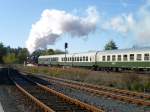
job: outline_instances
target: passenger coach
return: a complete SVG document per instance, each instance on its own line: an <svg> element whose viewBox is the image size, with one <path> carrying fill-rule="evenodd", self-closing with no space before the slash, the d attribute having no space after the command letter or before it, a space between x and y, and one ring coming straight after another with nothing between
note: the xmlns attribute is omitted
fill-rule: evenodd
<svg viewBox="0 0 150 112"><path fill-rule="evenodd" d="M65 66L84 67L93 67L96 69L112 70L113 69L117 70L120 69L132 69L145 70L143 69L149 70L150 68L150 48L140 48L136 49L126 49L114 50L100 51L92 52L82 53L66 54L66 56L65 58L65 54L55 55L40 56L38 59L38 63L39 65L54 66Z"/></svg>

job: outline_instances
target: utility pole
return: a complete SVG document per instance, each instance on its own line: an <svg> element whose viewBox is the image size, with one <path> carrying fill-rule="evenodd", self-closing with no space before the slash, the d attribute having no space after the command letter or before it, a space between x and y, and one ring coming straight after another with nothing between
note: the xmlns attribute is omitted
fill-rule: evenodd
<svg viewBox="0 0 150 112"><path fill-rule="evenodd" d="M68 44L69 43L65 42L65 47L64 45L65 49L65 66L66 64L66 60L67 60L66 56L67 50L66 49L68 48Z"/></svg>

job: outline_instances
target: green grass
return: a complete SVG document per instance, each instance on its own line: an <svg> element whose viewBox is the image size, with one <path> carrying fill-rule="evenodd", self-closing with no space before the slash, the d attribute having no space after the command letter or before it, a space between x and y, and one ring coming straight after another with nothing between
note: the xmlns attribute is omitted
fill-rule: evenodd
<svg viewBox="0 0 150 112"><path fill-rule="evenodd" d="M90 83L94 84L101 85L109 86L117 88L126 89L134 91L143 92L146 90L149 90L150 92L150 76L141 74L127 73L115 73L111 72L93 71L85 69L77 68L65 68L47 67L25 67L19 66L18 69L29 72L34 73L38 73L45 74L56 77L68 79L77 81Z"/></svg>

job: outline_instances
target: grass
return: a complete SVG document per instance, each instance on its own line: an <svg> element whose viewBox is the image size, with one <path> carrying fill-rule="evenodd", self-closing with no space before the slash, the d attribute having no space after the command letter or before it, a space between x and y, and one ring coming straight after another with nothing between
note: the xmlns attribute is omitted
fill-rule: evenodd
<svg viewBox="0 0 150 112"><path fill-rule="evenodd" d="M77 81L90 83L99 85L103 85L113 87L122 89L126 89L134 91L142 92L149 91L150 93L150 76L141 74L129 73L115 73L111 72L93 71L85 69L77 68L65 68L47 67L25 67L19 66L18 69L20 69L24 71L27 71L33 73L38 73L45 74L56 77L73 80Z"/></svg>

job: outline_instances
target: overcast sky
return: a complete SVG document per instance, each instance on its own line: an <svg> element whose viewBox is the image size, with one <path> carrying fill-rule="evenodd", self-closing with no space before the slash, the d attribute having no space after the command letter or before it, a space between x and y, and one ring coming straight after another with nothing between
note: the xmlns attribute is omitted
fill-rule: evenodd
<svg viewBox="0 0 150 112"><path fill-rule="evenodd" d="M46 49L44 48L64 49L64 43L67 42L69 43L69 52L84 52L94 50L103 50L105 44L110 40L114 40L119 48L129 48L134 45L145 46L150 46L150 0L88 0L0 0L0 41L4 43L4 45L14 47L27 47L31 53L32 52L37 49L41 48Z"/></svg>

